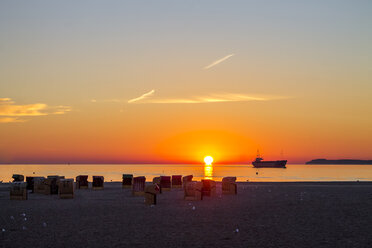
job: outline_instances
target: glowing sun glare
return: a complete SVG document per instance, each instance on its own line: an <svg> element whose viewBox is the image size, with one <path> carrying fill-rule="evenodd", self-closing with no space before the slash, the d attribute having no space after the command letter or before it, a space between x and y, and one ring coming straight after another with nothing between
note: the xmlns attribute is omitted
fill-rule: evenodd
<svg viewBox="0 0 372 248"><path fill-rule="evenodd" d="M210 156L206 156L204 159L205 164L207 165L211 165L213 161L213 158Z"/></svg>

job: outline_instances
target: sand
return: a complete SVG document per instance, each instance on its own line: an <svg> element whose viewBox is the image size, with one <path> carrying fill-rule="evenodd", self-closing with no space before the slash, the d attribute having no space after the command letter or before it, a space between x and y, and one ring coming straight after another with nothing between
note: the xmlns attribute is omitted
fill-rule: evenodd
<svg viewBox="0 0 372 248"><path fill-rule="evenodd" d="M351 183L333 183L238 183L238 195L221 195L221 185L217 184L217 197L205 197L203 201L193 202L183 201L183 190L173 190L159 195L157 205L152 207L144 205L144 197L132 197L129 190L122 190L120 183L106 183L103 191L83 190L75 190L75 199L60 200L57 195L49 196L29 193L29 201L10 201L8 191L0 190L0 243L0 247L298 247L372 247L372 183L357 182Z"/></svg>

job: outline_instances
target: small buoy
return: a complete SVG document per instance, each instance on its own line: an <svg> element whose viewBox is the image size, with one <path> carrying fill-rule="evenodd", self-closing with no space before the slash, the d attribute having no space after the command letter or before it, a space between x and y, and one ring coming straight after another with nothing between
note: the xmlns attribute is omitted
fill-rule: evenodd
<svg viewBox="0 0 372 248"><path fill-rule="evenodd" d="M24 218L24 221L27 221L27 218Z"/></svg>
<svg viewBox="0 0 372 248"><path fill-rule="evenodd" d="M25 217L27 215L24 213L22 213L21 216Z"/></svg>
<svg viewBox="0 0 372 248"><path fill-rule="evenodd" d="M238 227L237 230L236 228L234 232L236 233L240 232L239 231Z"/></svg>
<svg viewBox="0 0 372 248"><path fill-rule="evenodd" d="M6 231L3 227L2 230L2 232L5 232Z"/></svg>
<svg viewBox="0 0 372 248"><path fill-rule="evenodd" d="M193 205L192 210L195 210L197 208L194 206Z"/></svg>

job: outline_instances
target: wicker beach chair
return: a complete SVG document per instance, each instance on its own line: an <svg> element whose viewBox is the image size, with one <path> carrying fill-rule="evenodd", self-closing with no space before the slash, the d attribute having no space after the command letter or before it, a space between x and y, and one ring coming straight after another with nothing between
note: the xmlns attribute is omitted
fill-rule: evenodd
<svg viewBox="0 0 372 248"><path fill-rule="evenodd" d="M184 185L184 199L187 200L202 200L203 197L202 192L202 184L201 182L197 182L193 181L191 182L186 182Z"/></svg>
<svg viewBox="0 0 372 248"><path fill-rule="evenodd" d="M216 193L216 182L212 180L208 179L204 179L203 181L202 179L202 195L205 196L214 196Z"/></svg>
<svg viewBox="0 0 372 248"><path fill-rule="evenodd" d="M222 194L237 194L237 190L236 177L224 177L222 180Z"/></svg>
<svg viewBox="0 0 372 248"><path fill-rule="evenodd" d="M50 194L58 194L59 181L60 179L64 179L64 176L52 175L51 176L47 176L47 178L49 182L48 184L50 188Z"/></svg>
<svg viewBox="0 0 372 248"><path fill-rule="evenodd" d="M184 176L182 179L182 183L184 187L185 187L185 186L187 182L191 182L193 178L193 175L186 175L188 176Z"/></svg>
<svg viewBox="0 0 372 248"><path fill-rule="evenodd" d="M158 185L157 184L153 184L145 187L145 204L148 205L156 205L157 203L157 194L159 193L160 189Z"/></svg>
<svg viewBox="0 0 372 248"><path fill-rule="evenodd" d="M123 174L122 177L122 188L130 188L132 187L133 175L131 174Z"/></svg>
<svg viewBox="0 0 372 248"><path fill-rule="evenodd" d="M102 190L104 187L104 177L102 176L93 176L92 185L92 189L95 190Z"/></svg>
<svg viewBox="0 0 372 248"><path fill-rule="evenodd" d="M34 177L33 180L34 184L34 188L33 192L36 193L41 194L45 194L45 191L49 189L45 186L45 180L47 180L43 177Z"/></svg>
<svg viewBox="0 0 372 248"><path fill-rule="evenodd" d="M13 177L13 182L23 182L24 180L24 176L20 174L13 174L12 179Z"/></svg>
<svg viewBox="0 0 372 248"><path fill-rule="evenodd" d="M74 197L74 189L73 184L74 186L74 180L72 179L60 179L59 182L59 192L58 190L59 198L62 199L70 199Z"/></svg>
<svg viewBox="0 0 372 248"><path fill-rule="evenodd" d="M160 176L160 185L162 192L165 191L170 191L171 189L171 177L169 176Z"/></svg>
<svg viewBox="0 0 372 248"><path fill-rule="evenodd" d="M12 182L10 185L10 200L26 200L28 199L27 184L26 182Z"/></svg>
<svg viewBox="0 0 372 248"><path fill-rule="evenodd" d="M76 189L88 189L88 175L80 175L76 177Z"/></svg>
<svg viewBox="0 0 372 248"><path fill-rule="evenodd" d="M182 188L182 175L172 175L172 188Z"/></svg>
<svg viewBox="0 0 372 248"><path fill-rule="evenodd" d="M146 178L143 176L138 176L140 177L135 177L133 178L132 193L133 196L142 196L144 195L145 185Z"/></svg>
<svg viewBox="0 0 372 248"><path fill-rule="evenodd" d="M30 191L34 192L34 178L36 177L32 177L28 176L26 178L27 186L27 190L32 190Z"/></svg>

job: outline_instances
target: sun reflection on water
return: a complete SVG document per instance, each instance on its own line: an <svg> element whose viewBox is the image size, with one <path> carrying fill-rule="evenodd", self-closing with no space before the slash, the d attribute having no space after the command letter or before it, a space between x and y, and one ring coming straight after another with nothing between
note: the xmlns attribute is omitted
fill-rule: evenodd
<svg viewBox="0 0 372 248"><path fill-rule="evenodd" d="M207 179L212 179L213 175L213 166L211 165L205 165L204 168L204 178Z"/></svg>

